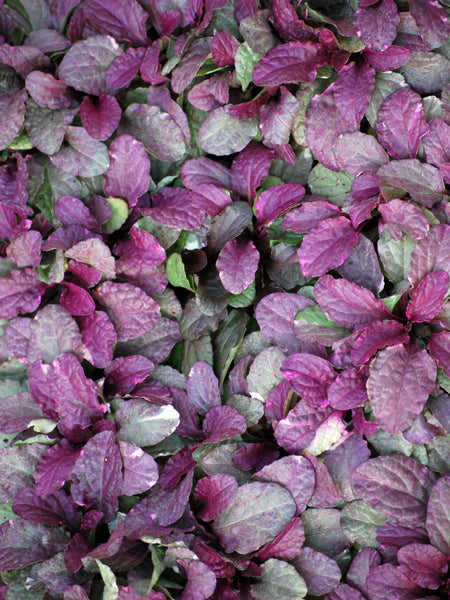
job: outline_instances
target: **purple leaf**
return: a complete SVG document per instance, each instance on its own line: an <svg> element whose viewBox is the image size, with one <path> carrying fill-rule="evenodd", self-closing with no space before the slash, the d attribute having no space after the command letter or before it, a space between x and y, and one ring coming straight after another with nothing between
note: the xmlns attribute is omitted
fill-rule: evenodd
<svg viewBox="0 0 450 600"><path fill-rule="evenodd" d="M32 230L28 230L18 235L6 248L6 255L11 260L19 267L35 267L39 264L41 257L41 248L42 236L38 231Z"/></svg>
<svg viewBox="0 0 450 600"><path fill-rule="evenodd" d="M77 198L70 196L62 196L55 204L55 214L63 226L75 225L79 225L88 229L97 229L98 225L96 220L87 207L82 201Z"/></svg>
<svg viewBox="0 0 450 600"><path fill-rule="evenodd" d="M261 60L256 63L252 75L253 83L258 86L278 86L289 83L297 83L300 81L309 82L314 80L316 76L316 69L326 64L326 56L321 45L313 42L293 41L272 48Z"/></svg>
<svg viewBox="0 0 450 600"><path fill-rule="evenodd" d="M330 385L336 378L336 374L333 368L329 362L321 357L306 353L300 354L293 354L284 361L281 367L281 371L284 377L288 379L296 392L309 404L318 407L322 406L326 402L327 394L327 390Z"/></svg>
<svg viewBox="0 0 450 600"><path fill-rule="evenodd" d="M103 174L109 166L109 158L106 146L102 143L90 136L86 130L82 127L69 126L66 131L65 138L69 145L61 147L59 151L51 156L51 160L55 166L75 176L90 177Z"/></svg>
<svg viewBox="0 0 450 600"><path fill-rule="evenodd" d="M314 96L306 111L305 126L305 133L308 146L323 166L335 171L339 171L340 167L337 162L332 150L332 146L335 139L341 134L351 132L356 129L346 123L335 102L335 97L333 88L328 88L323 94Z"/></svg>
<svg viewBox="0 0 450 600"><path fill-rule="evenodd" d="M49 58L42 53L38 48L27 45L23 45L11 46L5 43L0 48L0 59L6 64L13 68L19 75L25 79L30 72L37 70L47 70L50 66Z"/></svg>
<svg viewBox="0 0 450 600"><path fill-rule="evenodd" d="M410 301L406 309L406 315L409 320L413 322L423 322L430 321L443 310L443 302L448 292L449 286L449 275L444 271L433 271L424 277L417 285L411 295Z"/></svg>
<svg viewBox="0 0 450 600"><path fill-rule="evenodd" d="M35 271L30 268L12 271L10 274L0 279L0 317L5 319L17 317L20 314L26 314L35 311L38 307L40 303L41 297L48 286L38 280Z"/></svg>
<svg viewBox="0 0 450 600"><path fill-rule="evenodd" d="M428 236L421 240L414 249L411 255L411 264L408 276L409 281L414 285L421 281L428 273L437 270L447 271L450 259L450 226L443 224L433 226Z"/></svg>
<svg viewBox="0 0 450 600"><path fill-rule="evenodd" d="M25 82L26 88L32 98L39 106L51 109L55 109L68 108L72 101L72 96L65 83L56 79L50 74L44 73L40 71L33 71L27 75Z"/></svg>
<svg viewBox="0 0 450 600"><path fill-rule="evenodd" d="M311 230L307 234L304 238L298 252L298 256L302 271L305 277L314 277L326 274L326 272L339 266L346 260L357 241L358 233L353 227L351 223L346 217L342 216L323 220Z"/></svg>
<svg viewBox="0 0 450 600"><path fill-rule="evenodd" d="M356 492L363 500L373 508L401 525L414 526L420 525L425 520L427 500L435 479L431 471L413 458L401 455L394 454L372 458L357 467L353 472L353 485Z"/></svg>
<svg viewBox="0 0 450 600"><path fill-rule="evenodd" d="M114 139L109 148L110 165L104 176L105 178L105 191L109 196L125 198L131 207L136 203L138 198L145 193L148 189L150 181L150 161L146 152L141 144L131 136L125 134ZM130 177L131 170L133 175Z"/></svg>
<svg viewBox="0 0 450 600"><path fill-rule="evenodd" d="M412 583L421 587L436 590L441 584L447 571L448 557L437 549L431 545L425 544L413 543L400 548L398 554L399 567Z"/></svg>
<svg viewBox="0 0 450 600"><path fill-rule="evenodd" d="M219 254L216 265L219 272L220 279L226 290L234 294L238 294L242 292L253 282L259 263L259 253L252 242L244 240L242 241L233 240L227 242Z"/></svg>
<svg viewBox="0 0 450 600"><path fill-rule="evenodd" d="M382 183L405 190L410 194L411 198L426 207L430 209L433 205L442 200L445 186L439 170L431 165L425 163L421 163L418 159L406 159L402 160L392 161L378 170L377 175Z"/></svg>
<svg viewBox="0 0 450 600"><path fill-rule="evenodd" d="M69 540L65 532L57 528L47 528L43 523L35 523L19 518L3 523L0 527L0 568L5 571L14 569L45 560L50 557L63 550L67 544Z"/></svg>
<svg viewBox="0 0 450 600"><path fill-rule="evenodd" d="M234 408L230 406L217 406L210 409L206 415L203 424L203 430L206 436L206 443L214 443L223 441L245 433L246 429L246 422L244 417Z"/></svg>
<svg viewBox="0 0 450 600"><path fill-rule="evenodd" d="M430 130L426 123L422 104L420 96L409 87L392 92L384 101L379 110L376 128L379 142L387 149L389 153L396 158L403 159L413 158L417 155L420 139Z"/></svg>
<svg viewBox="0 0 450 600"><path fill-rule="evenodd" d="M138 72L142 63L146 52L144 48L128 48L126 51L115 59L108 69L106 80L107 84L111 89L118 90L124 87L128 87L131 82Z"/></svg>
<svg viewBox="0 0 450 600"><path fill-rule="evenodd" d="M236 479L231 475L225 473L221 474L217 474L202 478L197 483L194 493L194 497L199 501L203 503L203 507L198 514L201 519L205 521L211 521L215 519L226 509L233 499L238 489L238 485Z"/></svg>
<svg viewBox="0 0 450 600"><path fill-rule="evenodd" d="M289 561L293 559L297 556L305 538L303 524L300 518L294 517L285 528L273 541L269 542L258 551L256 555L260 560L264 561L270 558L277 558L283 560Z"/></svg>
<svg viewBox="0 0 450 600"><path fill-rule="evenodd" d="M347 171L355 176L365 173L376 172L383 165L387 164L389 160L388 156L381 146L373 136L356 131L356 132L339 135L334 142L333 147L333 153L341 169Z"/></svg>
<svg viewBox="0 0 450 600"><path fill-rule="evenodd" d="M289 212L284 219L282 226L284 230L291 230L297 233L305 233L320 224L321 221L330 218L339 216L342 214L338 207L325 201L320 200L318 201L306 202L297 208Z"/></svg>
<svg viewBox="0 0 450 600"><path fill-rule="evenodd" d="M224 67L233 64L236 52L240 44L236 38L232 34L225 31L220 31L214 35L211 45L212 60L220 67Z"/></svg>
<svg viewBox="0 0 450 600"><path fill-rule="evenodd" d="M124 395L132 391L138 384L143 382L152 372L154 368L154 363L144 356L139 355L129 356L116 358L106 367L104 372L106 377L105 387L106 391L109 395Z"/></svg>
<svg viewBox="0 0 450 600"><path fill-rule="evenodd" d="M287 183L278 185L270 188L262 192L256 200L255 205L258 225L267 225L284 213L301 202L305 194L305 190L303 186L293 183Z"/></svg>
<svg viewBox="0 0 450 600"><path fill-rule="evenodd" d="M0 408L0 431L7 434L21 432L28 428L28 424L35 419L43 418L44 416L40 408L33 399L30 393L26 392L16 393L3 398Z"/></svg>
<svg viewBox="0 0 450 600"><path fill-rule="evenodd" d="M247 200L252 201L256 194L256 190L259 186L262 180L268 175L272 160L273 160L274 152L255 142L251 142L233 161L231 168L231 184L227 187L231 187L233 191L246 198Z"/></svg>
<svg viewBox="0 0 450 600"><path fill-rule="evenodd" d="M169 115L167 111L161 109L156 105L151 105L131 103L125 111L122 118L122 123L119 129L119 133L129 134L141 142L149 153L161 160L170 161L176 161L184 157L186 146L186 141L182 130L173 118Z"/></svg>
<svg viewBox="0 0 450 600"><path fill-rule="evenodd" d="M172 71L172 88L175 93L179 94L189 85L196 75L198 71L207 58L211 51L211 37L196 38L189 46L187 50L183 55L179 63Z"/></svg>
<svg viewBox="0 0 450 600"><path fill-rule="evenodd" d="M172 405L163 405L163 406L140 399L132 399L130 400L122 401L115 415L115 421L118 428L117 438L122 441L136 444L137 446L144 447L154 445L162 441L175 431L180 421L180 415Z"/></svg>
<svg viewBox="0 0 450 600"><path fill-rule="evenodd" d="M27 104L27 111L25 119L25 127L31 142L35 145L37 149L46 154L52 155L60 149L63 140L68 127L72 122L77 110L72 108L55 110L40 107L30 99Z"/></svg>
<svg viewBox="0 0 450 600"><path fill-rule="evenodd" d="M123 468L123 480L120 494L129 496L143 493L156 484L159 475L157 465L154 459L140 448L134 444L128 442L120 441L119 446L122 458Z"/></svg>
<svg viewBox="0 0 450 600"><path fill-rule="evenodd" d="M450 487L450 474L447 473L437 481L431 490L427 508L426 525L428 535L432 544L446 555L450 554L450 544L448 536L450 521L448 502Z"/></svg>
<svg viewBox="0 0 450 600"><path fill-rule="evenodd" d="M316 430L333 414L333 410L329 407L319 408L310 405L305 402L301 402L296 405L294 409L290 410L286 417L280 420L273 431L278 444L291 453L299 453L307 448L313 443L316 434Z"/></svg>
<svg viewBox="0 0 450 600"><path fill-rule="evenodd" d="M329 404L334 408L340 410L348 410L362 405L367 398L366 382L367 378L363 372L355 368L343 370L329 387L326 394Z"/></svg>
<svg viewBox="0 0 450 600"><path fill-rule="evenodd" d="M193 471L196 465L196 464L192 457L193 449L187 446L185 446L167 460L162 471L158 482L162 489L167 490L171 489L179 483L183 475L187 474Z"/></svg>
<svg viewBox="0 0 450 600"><path fill-rule="evenodd" d="M309 454L308 459L313 465L315 472L315 484L313 493L308 503L309 507L320 508L334 508L339 502L339 496L335 485L328 469L326 465L315 456Z"/></svg>
<svg viewBox="0 0 450 600"><path fill-rule="evenodd" d="M192 560L182 558L177 561L177 565L179 565L187 578L187 582L179 600L205 600L211 597L216 587L216 577L212 570L204 563L196 559Z"/></svg>
<svg viewBox="0 0 450 600"><path fill-rule="evenodd" d="M120 353L125 355L130 354L134 354L139 351L140 353L156 363L163 362L169 355L175 344L182 339L180 332L178 322L163 317L155 327L145 334L131 340L119 344Z"/></svg>
<svg viewBox="0 0 450 600"><path fill-rule="evenodd" d="M378 423L388 432L394 434L402 432L409 427L420 413L429 395L434 388L437 370L436 364L426 351L411 347L407 347L399 344L380 351L370 366L370 373L367 385L367 389L371 406Z"/></svg>
<svg viewBox="0 0 450 600"><path fill-rule="evenodd" d="M378 321L363 329L353 342L350 354L351 361L356 366L360 366L369 360L379 350L388 346L393 346L401 344L407 344L409 341L409 336L404 326L394 321Z"/></svg>
<svg viewBox="0 0 450 600"><path fill-rule="evenodd" d="M229 113L229 105L213 110L206 118L201 125L198 132L198 139L200 146L206 153L218 156L229 155L242 150L248 145L257 134L258 126L256 117L243 120L238 120L232 117Z"/></svg>
<svg viewBox="0 0 450 600"><path fill-rule="evenodd" d="M30 486L22 489L15 495L12 506L13 511L20 517L36 522L40 522L52 525L63 525L72 530L79 528L81 521L81 514L70 496L68 496L63 490L58 491L44 499L38 496L35 486Z"/></svg>
<svg viewBox="0 0 450 600"><path fill-rule="evenodd" d="M122 463L119 449L114 440L114 434L110 431L103 431L90 439L85 445L72 471L71 495L77 504L102 511L106 522L113 520L118 506L118 497L122 484Z"/></svg>
<svg viewBox="0 0 450 600"><path fill-rule="evenodd" d="M395 39L398 25L400 21L396 6L393 0L383 0L371 6L362 6L355 12L354 23L357 35L366 46L375 51L382 51L389 47Z"/></svg>
<svg viewBox="0 0 450 600"><path fill-rule="evenodd" d="M430 353L449 378L450 374L450 333L444 331L437 333L433 333L428 346Z"/></svg>
<svg viewBox="0 0 450 600"><path fill-rule="evenodd" d="M336 280L330 275L324 275L319 280L314 287L314 291L317 301L322 309L327 315L329 319L338 324L350 328L359 329L379 320L389 319L391 315L385 308L381 300L377 300L370 291L365 288L358 286L343 279Z"/></svg>
<svg viewBox="0 0 450 600"><path fill-rule="evenodd" d="M364 50L362 53L366 61L370 66L378 71L390 71L398 68L409 61L411 54L410 50L401 46L392 45L379 53L369 49Z"/></svg>
<svg viewBox="0 0 450 600"><path fill-rule="evenodd" d="M354 130L359 129L360 123L369 105L371 92L372 92L375 84L375 74L374 70L363 63L350 63L342 68L339 72L338 76L333 88L336 106L347 126ZM354 90L358 88L358 94L355 96Z"/></svg>
<svg viewBox="0 0 450 600"><path fill-rule="evenodd" d="M310 461L305 456L286 456L266 466L255 474L253 479L257 481L270 482L277 483L290 491L295 501L297 507L296 514L299 514L305 510L314 490L315 480L315 471Z"/></svg>
<svg viewBox="0 0 450 600"><path fill-rule="evenodd" d="M152 207L141 209L141 213L146 216L150 216L156 221L168 227L183 229L187 230L200 228L205 218L205 214L202 197L188 190L180 188L174 188L166 187L152 197Z"/></svg>
<svg viewBox="0 0 450 600"><path fill-rule="evenodd" d="M380 204L378 209L382 217L382 222L388 225L391 230L400 238L402 230L416 239L421 239L427 236L430 228L428 220L422 209L414 205L398 199L394 199L386 204Z"/></svg>
<svg viewBox="0 0 450 600"><path fill-rule="evenodd" d="M221 405L221 400L218 382L211 365L203 361L199 361L194 364L190 371L187 382L187 391L190 405L195 409L198 414L202 415L206 415L210 409Z"/></svg>
<svg viewBox="0 0 450 600"><path fill-rule="evenodd" d="M39 460L36 467L35 478L37 492L43 499L61 488L65 482L69 480L72 469L81 452L81 448L71 444L68 440L63 438L59 443L53 446L49 447L45 454Z"/></svg>
<svg viewBox="0 0 450 600"><path fill-rule="evenodd" d="M75 316L87 316L91 314L95 311L95 303L90 294L83 288L72 283L65 283L65 288L61 294L60 299L60 305L71 314Z"/></svg>
<svg viewBox="0 0 450 600"><path fill-rule="evenodd" d="M256 550L279 535L291 520L295 513L295 504L291 494L284 488L274 483L252 482L240 487L231 502L215 521L213 527L215 533L219 538L222 545L227 553L235 551L240 554L245 554Z"/></svg>
<svg viewBox="0 0 450 600"><path fill-rule="evenodd" d="M375 548L363 548L354 558L347 573L347 582L366 596L368 595L365 583L368 572L374 567L380 564L380 557Z"/></svg>
<svg viewBox="0 0 450 600"><path fill-rule="evenodd" d="M295 567L305 580L309 594L318 596L330 592L338 585L341 578L341 572L338 565L335 560L309 547L301 548L299 555L294 559L293 563Z"/></svg>
<svg viewBox="0 0 450 600"><path fill-rule="evenodd" d="M27 99L27 93L25 89L17 91L4 93L0 95L0 149L6 148L14 139L19 133L23 123L26 108L25 103Z"/></svg>
<svg viewBox="0 0 450 600"><path fill-rule="evenodd" d="M98 140L104 141L110 137L118 127L121 116L121 109L116 99L112 96L101 94L95 103L88 95L84 98L80 105L80 114L83 126L90 136Z"/></svg>
<svg viewBox="0 0 450 600"><path fill-rule="evenodd" d="M367 442L363 438L357 431L354 431L343 443L333 450L327 451L324 456L324 463L328 470L336 486L339 496L349 502L357 498L352 483L352 474L355 468L367 461L370 457L370 451L367 446Z"/></svg>
<svg viewBox="0 0 450 600"><path fill-rule="evenodd" d="M450 161L450 125L443 120L438 118L433 118L428 122L429 130L428 134L423 139L423 145L428 162L429 162L437 166L443 166Z"/></svg>
<svg viewBox="0 0 450 600"><path fill-rule="evenodd" d="M228 72L223 74L216 75L195 85L188 94L188 101L199 110L210 111L229 102L229 87L231 76Z"/></svg>
<svg viewBox="0 0 450 600"><path fill-rule="evenodd" d="M109 92L106 82L106 75L108 68L115 58L122 53L116 41L108 35L97 35L74 43L62 60L58 70L59 78L67 84L79 91L98 96Z"/></svg>
<svg viewBox="0 0 450 600"><path fill-rule="evenodd" d="M368 592L370 596L374 600L383 600L389 598L395 598L399 600L407 600L420 596L420 590L419 586L413 584L400 568L396 567L393 564L388 563L372 568L368 575L366 583Z"/></svg>
<svg viewBox="0 0 450 600"><path fill-rule="evenodd" d="M299 104L296 98L289 92L285 86L281 86L280 91L280 98L279 102L271 102L261 107L260 116L260 126L263 143L270 148L274 148L288 144L292 127L299 111Z"/></svg>
<svg viewBox="0 0 450 600"><path fill-rule="evenodd" d="M148 40L145 26L148 15L139 4L136 0L126 0L125 5L117 0L109 0L106 2L103 0L87 0L83 5L83 15L98 32L112 35L118 42L125 41L138 45L148 45Z"/></svg>
<svg viewBox="0 0 450 600"><path fill-rule="evenodd" d="M275 292L264 297L258 304L255 311L255 316L262 333L266 339L270 342L278 345L282 348L290 348L293 342L295 335L295 317L298 312L308 306L313 306L313 301L306 297L291 293Z"/></svg>
<svg viewBox="0 0 450 600"><path fill-rule="evenodd" d="M96 311L90 315L83 317L79 320L81 334L83 338L85 359L98 368L104 368L111 362L113 355L113 348L117 340L117 336L112 323L104 311Z"/></svg>
<svg viewBox="0 0 450 600"><path fill-rule="evenodd" d="M380 267L378 257L373 244L365 235L359 235L356 243L353 247L349 255L342 265L338 267L337 271L343 278L362 287L369 289L376 295L384 288L384 277Z"/></svg>
<svg viewBox="0 0 450 600"><path fill-rule="evenodd" d="M340 583L337 587L326 596L326 600L364 600L364 597L359 591L344 583Z"/></svg>
<svg viewBox="0 0 450 600"><path fill-rule="evenodd" d="M94 293L95 299L103 305L116 330L118 341L124 341L135 338L149 331L157 325L160 319L160 312L159 305L143 291L139 288L127 283L106 282L97 288Z"/></svg>
<svg viewBox="0 0 450 600"><path fill-rule="evenodd" d="M89 238L78 243L65 252L65 256L87 265L99 269L109 280L115 277L114 259L108 246L101 240L97 238Z"/></svg>
<svg viewBox="0 0 450 600"><path fill-rule="evenodd" d="M217 162L205 157L200 157L186 160L181 169L181 176L183 185L187 188L193 190L204 184L216 186L218 188L231 189L231 181L229 169Z"/></svg>
<svg viewBox="0 0 450 600"><path fill-rule="evenodd" d="M424 41L430 49L438 48L446 42L450 34L450 24L445 9L435 0L426 0L422 1L414 0L408 0L410 11L418 27L420 34Z"/></svg>

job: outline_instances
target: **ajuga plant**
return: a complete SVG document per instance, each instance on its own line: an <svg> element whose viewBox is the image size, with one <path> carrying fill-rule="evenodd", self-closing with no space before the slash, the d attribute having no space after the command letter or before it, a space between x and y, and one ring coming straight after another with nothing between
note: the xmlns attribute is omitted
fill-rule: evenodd
<svg viewBox="0 0 450 600"><path fill-rule="evenodd" d="M446 186L450 181L450 5L448 0L0 0L0 600L377 600L446 599L449 592L450 499L450 211Z"/></svg>

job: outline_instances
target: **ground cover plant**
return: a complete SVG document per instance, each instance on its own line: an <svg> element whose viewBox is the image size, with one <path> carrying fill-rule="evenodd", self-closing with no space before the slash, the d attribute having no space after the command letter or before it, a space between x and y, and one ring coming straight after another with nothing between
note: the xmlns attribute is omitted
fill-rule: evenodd
<svg viewBox="0 0 450 600"><path fill-rule="evenodd" d="M445 599L450 591L450 442L450 214L446 184L450 184L450 3L446 0L260 0L0 0L0 599L22 600L258 600L316 598L335 600Z"/></svg>

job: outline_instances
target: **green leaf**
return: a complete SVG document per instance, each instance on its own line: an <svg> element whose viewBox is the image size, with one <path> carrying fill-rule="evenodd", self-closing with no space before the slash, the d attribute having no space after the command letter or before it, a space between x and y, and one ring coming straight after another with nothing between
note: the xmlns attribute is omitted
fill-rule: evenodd
<svg viewBox="0 0 450 600"><path fill-rule="evenodd" d="M308 179L308 183L312 194L322 195L326 197L328 201L340 207L350 192L354 177L346 172L336 172L329 169L318 163L310 173Z"/></svg>
<svg viewBox="0 0 450 600"><path fill-rule="evenodd" d="M56 218L54 213L53 192L50 181L47 169L44 169L44 175L43 182L36 193L35 198L33 204L37 206L42 212L50 223L54 223Z"/></svg>
<svg viewBox="0 0 450 600"><path fill-rule="evenodd" d="M107 233L112 233L120 228L125 222L128 217L128 206L126 201L121 198L109 197L105 199L112 208L112 214L109 220L104 224L104 228Z"/></svg>
<svg viewBox="0 0 450 600"><path fill-rule="evenodd" d="M12 519L18 518L17 517L17 516L13 511L11 507L12 505L12 500L1 505L0 506L0 524L1 524Z"/></svg>
<svg viewBox="0 0 450 600"><path fill-rule="evenodd" d="M170 283L176 287L181 287L193 292L197 290L193 278L186 275L184 264L181 255L175 252L176 253L171 254L167 260L166 269L166 274Z"/></svg>
<svg viewBox="0 0 450 600"><path fill-rule="evenodd" d="M113 572L110 567L102 563L99 559L95 559L100 572L102 578L104 583L104 588L103 593L102 600L116 600L118 596L119 591L115 576Z"/></svg>
<svg viewBox="0 0 450 600"><path fill-rule="evenodd" d="M22 131L11 143L8 147L11 150L28 150L34 147L32 143L31 143L30 139L25 131Z"/></svg>
<svg viewBox="0 0 450 600"><path fill-rule="evenodd" d="M232 310L226 318L221 323L214 341L215 371L220 381L220 385L222 386L227 372L244 337L249 317L245 311L236 310Z"/></svg>
<svg viewBox="0 0 450 600"><path fill-rule="evenodd" d="M446 376L442 368L438 366L437 376L437 380L439 384L440 387L443 388L446 392L450 394L450 377Z"/></svg>
<svg viewBox="0 0 450 600"><path fill-rule="evenodd" d="M301 600L307 594L307 587L305 582L293 565L281 560L271 558L261 565L262 577L258 582L251 585L251 593L254 598L258 600L271 600L278 598L285 600Z"/></svg>
<svg viewBox="0 0 450 600"><path fill-rule="evenodd" d="M250 306L253 302L255 298L256 293L255 282L253 281L244 291L239 294L231 294L230 296L229 303L232 307L237 308L242 308Z"/></svg>
<svg viewBox="0 0 450 600"><path fill-rule="evenodd" d="M5 4L14 10L24 18L30 26L31 27L33 26L32 25L28 14L24 8L20 0L5 0Z"/></svg>
<svg viewBox="0 0 450 600"><path fill-rule="evenodd" d="M376 533L379 527L387 521L386 517L372 508L362 500L356 500L345 505L342 511L340 521L345 535L352 544L357 543L363 548L368 547L378 548L379 543L376 539Z"/></svg>
<svg viewBox="0 0 450 600"><path fill-rule="evenodd" d="M235 57L235 66L237 77L242 86L242 90L245 91L252 80L252 74L255 64L262 58L262 54L255 53L245 41L238 47Z"/></svg>
<svg viewBox="0 0 450 600"><path fill-rule="evenodd" d="M337 326L335 322L330 321L325 314L318 305L311 307L309 306L299 311L294 319L303 319L309 324L316 324L332 326Z"/></svg>

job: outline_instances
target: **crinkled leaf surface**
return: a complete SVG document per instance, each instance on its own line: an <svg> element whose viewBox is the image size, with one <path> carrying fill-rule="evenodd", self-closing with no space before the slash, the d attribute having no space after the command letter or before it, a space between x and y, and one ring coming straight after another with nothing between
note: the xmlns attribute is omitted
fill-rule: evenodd
<svg viewBox="0 0 450 600"><path fill-rule="evenodd" d="M261 565L262 574L261 579L251 586L252 596L259 600L270 600L275 597L282 597L288 600L297 600L303 598L307 592L307 588L304 579L300 576L295 567L288 563L274 558L271 558Z"/></svg>
<svg viewBox="0 0 450 600"><path fill-rule="evenodd" d="M244 291L254 279L255 274L258 267L259 259L259 254L252 241L241 241L233 240L226 243L220 253L216 264L219 272L220 277L225 289L234 294L238 294Z"/></svg>
<svg viewBox="0 0 450 600"><path fill-rule="evenodd" d="M162 406L139 399L130 399L122 402L115 416L116 423L118 427L118 439L122 441L132 443L142 447L154 445L160 442L174 432L180 421L179 413L170 405Z"/></svg>

